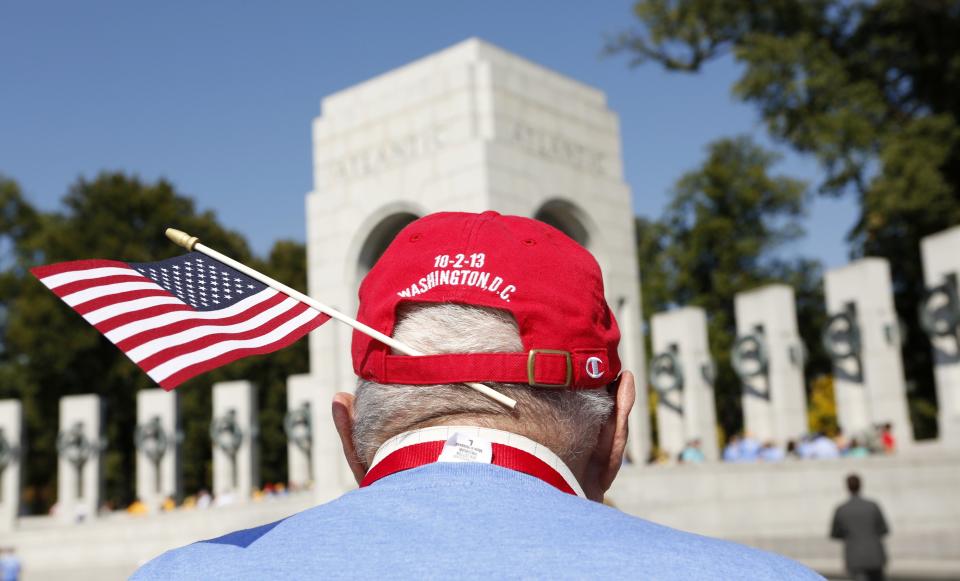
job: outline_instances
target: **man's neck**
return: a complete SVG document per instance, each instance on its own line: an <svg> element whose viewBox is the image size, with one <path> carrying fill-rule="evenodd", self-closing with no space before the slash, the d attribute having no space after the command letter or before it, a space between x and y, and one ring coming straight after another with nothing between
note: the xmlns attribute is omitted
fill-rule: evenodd
<svg viewBox="0 0 960 581"><path fill-rule="evenodd" d="M578 480L567 464L556 454L546 446L525 436L500 429L466 425L438 425L407 431L389 439L379 448L369 466L369 471L373 470L379 463L392 454L406 447L427 442L447 442L446 449L457 434L475 441L476 447L481 450L494 444L510 447L532 455L557 472L578 496L586 497ZM491 462L478 455L478 461ZM443 453L437 461L446 461ZM451 460L455 461L475 461L473 460Z"/></svg>

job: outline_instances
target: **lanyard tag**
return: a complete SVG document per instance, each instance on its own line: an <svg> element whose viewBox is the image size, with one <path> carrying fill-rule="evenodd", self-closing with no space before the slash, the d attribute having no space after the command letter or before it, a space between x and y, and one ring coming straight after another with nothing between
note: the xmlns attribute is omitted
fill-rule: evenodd
<svg viewBox="0 0 960 581"><path fill-rule="evenodd" d="M487 440L455 431L447 440L437 460L439 462L461 462L492 463L492 444Z"/></svg>

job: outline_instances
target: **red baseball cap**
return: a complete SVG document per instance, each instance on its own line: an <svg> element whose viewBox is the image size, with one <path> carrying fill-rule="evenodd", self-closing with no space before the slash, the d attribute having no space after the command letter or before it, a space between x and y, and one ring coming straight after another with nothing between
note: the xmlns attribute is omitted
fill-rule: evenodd
<svg viewBox="0 0 960 581"><path fill-rule="evenodd" d="M412 222L399 233L362 282L359 291L358 320L391 337L400 303L454 303L496 308L511 312L518 325L524 353L474 353L415 356L396 355L384 344L355 330L351 350L356 375L378 383L424 385L471 382L517 383L546 388L591 389L603 387L616 379L622 366L617 352L620 335L615 318L605 299L601 270L594 257L584 248L557 229L537 220L488 211L481 214L448 212L432 214Z"/></svg>

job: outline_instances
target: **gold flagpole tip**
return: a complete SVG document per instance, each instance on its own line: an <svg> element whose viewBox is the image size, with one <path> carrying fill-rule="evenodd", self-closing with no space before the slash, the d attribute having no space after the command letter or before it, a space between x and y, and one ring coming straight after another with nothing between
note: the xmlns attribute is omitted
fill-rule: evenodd
<svg viewBox="0 0 960 581"><path fill-rule="evenodd" d="M190 235L180 230L172 228L167 228L165 232L167 237L173 242L189 251L193 251L194 247L199 240L198 238Z"/></svg>

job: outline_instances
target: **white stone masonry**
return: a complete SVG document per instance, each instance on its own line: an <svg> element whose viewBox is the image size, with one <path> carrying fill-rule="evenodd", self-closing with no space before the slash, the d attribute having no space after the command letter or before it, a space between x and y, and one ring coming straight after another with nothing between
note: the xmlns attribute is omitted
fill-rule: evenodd
<svg viewBox="0 0 960 581"><path fill-rule="evenodd" d="M793 287L775 284L736 294L735 307L738 339L733 350L734 366L743 383L742 404L745 431L762 442L771 441L780 446L807 433L806 400L803 374L805 350L799 336Z"/></svg>
<svg viewBox="0 0 960 581"><path fill-rule="evenodd" d="M715 369L709 350L705 310L698 307L685 307L676 310L654 314L652 321L653 358L651 362L651 382L658 391L657 421L659 449L675 459L689 441L700 440L701 449L708 460L716 460L718 456L715 401L713 385Z"/></svg>

